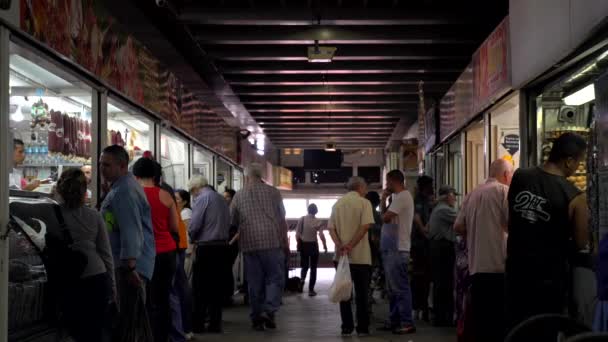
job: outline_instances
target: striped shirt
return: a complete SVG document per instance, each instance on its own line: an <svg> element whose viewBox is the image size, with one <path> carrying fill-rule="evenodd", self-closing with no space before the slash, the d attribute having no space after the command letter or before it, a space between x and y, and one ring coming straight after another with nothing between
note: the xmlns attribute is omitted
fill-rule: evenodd
<svg viewBox="0 0 608 342"><path fill-rule="evenodd" d="M231 204L231 208L232 224L239 227L240 238L239 242L242 252L250 252L284 247L284 243L287 233L285 219L285 210L280 192L275 188L267 185L260 182L246 186L243 190L237 192Z"/></svg>

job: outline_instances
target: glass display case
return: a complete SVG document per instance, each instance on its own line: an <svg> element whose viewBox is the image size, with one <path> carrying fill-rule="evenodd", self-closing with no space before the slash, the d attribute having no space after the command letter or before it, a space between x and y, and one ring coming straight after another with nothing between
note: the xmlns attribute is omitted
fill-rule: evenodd
<svg viewBox="0 0 608 342"><path fill-rule="evenodd" d="M228 163L223 160L218 158L216 165L216 189L221 195L225 190L226 188L230 188L232 185L232 167Z"/></svg>
<svg viewBox="0 0 608 342"><path fill-rule="evenodd" d="M136 109L117 100L112 98L108 98L107 113L107 145L119 145L124 147L129 153L131 164L136 160L142 156L145 151L152 151L154 144L154 121L148 118Z"/></svg>
<svg viewBox="0 0 608 342"><path fill-rule="evenodd" d="M164 181L175 189L183 189L186 187L187 169L187 156L188 146L187 142L176 135L168 131L161 131L161 155L160 159L163 170Z"/></svg>
<svg viewBox="0 0 608 342"><path fill-rule="evenodd" d="M192 175L201 175L206 178L211 185L215 184L212 174L213 166L213 162L214 158L212 154L206 150L199 147L194 147L193 154L193 166Z"/></svg>
<svg viewBox="0 0 608 342"><path fill-rule="evenodd" d="M80 167L91 164L92 89L82 81L31 51L11 42L9 65L10 105L9 109L10 125L14 145L13 168L10 178L11 189L28 190L49 193L64 167Z"/></svg>

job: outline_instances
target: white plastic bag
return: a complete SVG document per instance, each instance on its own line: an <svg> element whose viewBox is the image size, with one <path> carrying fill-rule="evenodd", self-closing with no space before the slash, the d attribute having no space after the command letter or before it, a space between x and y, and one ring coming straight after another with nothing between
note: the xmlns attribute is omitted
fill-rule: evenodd
<svg viewBox="0 0 608 342"><path fill-rule="evenodd" d="M351 298L353 285L350 271L349 260L347 255L340 256L340 258L333 283L329 290L329 300L334 303L338 303L340 302L349 300Z"/></svg>

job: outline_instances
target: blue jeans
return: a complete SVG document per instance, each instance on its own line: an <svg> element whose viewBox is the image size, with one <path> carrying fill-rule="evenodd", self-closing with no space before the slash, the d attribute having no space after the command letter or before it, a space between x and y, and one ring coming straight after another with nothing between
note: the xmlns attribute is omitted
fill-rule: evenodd
<svg viewBox="0 0 608 342"><path fill-rule="evenodd" d="M392 325L396 327L404 325L413 325L412 310L412 299L411 290L408 277L409 252L387 251L383 251L382 256L390 302L390 320Z"/></svg>
<svg viewBox="0 0 608 342"><path fill-rule="evenodd" d="M249 289L249 298L251 309L251 319L257 322L264 314L273 316L278 310L281 304L283 290L285 285L284 274L285 256L282 249L270 249L244 253L245 270Z"/></svg>
<svg viewBox="0 0 608 342"><path fill-rule="evenodd" d="M185 333L188 333L192 331L192 324L191 320L192 310L192 296L189 284L186 275L184 267L185 261L185 251L178 251L177 258L177 267L170 294L171 315L172 321L172 328L170 332L170 336L173 342L180 342L185 341Z"/></svg>

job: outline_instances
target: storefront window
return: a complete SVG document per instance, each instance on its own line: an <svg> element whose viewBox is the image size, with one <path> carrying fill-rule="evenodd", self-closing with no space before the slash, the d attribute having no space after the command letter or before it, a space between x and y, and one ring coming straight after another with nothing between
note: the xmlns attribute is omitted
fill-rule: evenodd
<svg viewBox="0 0 608 342"><path fill-rule="evenodd" d="M470 126L466 131L466 193L468 193L484 182L486 177L485 172L485 140L484 121L482 120Z"/></svg>
<svg viewBox="0 0 608 342"><path fill-rule="evenodd" d="M449 163L448 168L448 184L452 186L461 194L463 190L463 164L462 147L462 143L461 136L456 136L448 145L448 159Z"/></svg>
<svg viewBox="0 0 608 342"><path fill-rule="evenodd" d="M187 143L173 134L166 131L161 133L161 163L163 170L164 181L175 189L184 189L186 185L187 169Z"/></svg>
<svg viewBox="0 0 608 342"><path fill-rule="evenodd" d="M10 44L10 73L9 77L10 95L10 106L9 111L11 132L17 153L13 159L13 169L10 176L10 189L27 190L49 193L61 172L67 167L80 167L91 164L91 154L92 94L92 90L80 80L32 52L15 44Z"/></svg>
<svg viewBox="0 0 608 342"><path fill-rule="evenodd" d="M199 147L195 147L193 155L193 175L201 175L206 178L213 186L214 180L212 175L213 163L213 155L207 151Z"/></svg>
<svg viewBox="0 0 608 342"><path fill-rule="evenodd" d="M236 191L239 191L243 186L243 172L235 168L233 170L233 184L232 188Z"/></svg>
<svg viewBox="0 0 608 342"><path fill-rule="evenodd" d="M519 125L519 95L514 95L504 103L490 112L491 117L490 140L490 160L492 161L501 158L510 162L514 165L515 169L519 168L521 151L520 145L521 143Z"/></svg>
<svg viewBox="0 0 608 342"><path fill-rule="evenodd" d="M152 151L154 144L154 136L153 121L129 106L125 105L118 101L110 98L107 107L108 116L107 127L107 145L119 145L124 147L128 152L132 163L143 155L144 151Z"/></svg>
<svg viewBox="0 0 608 342"><path fill-rule="evenodd" d="M227 163L221 159L217 159L216 178L216 189L219 193L223 193L226 188L230 188L232 185L232 173L231 166Z"/></svg>

